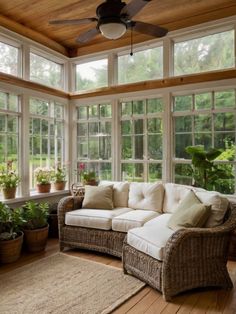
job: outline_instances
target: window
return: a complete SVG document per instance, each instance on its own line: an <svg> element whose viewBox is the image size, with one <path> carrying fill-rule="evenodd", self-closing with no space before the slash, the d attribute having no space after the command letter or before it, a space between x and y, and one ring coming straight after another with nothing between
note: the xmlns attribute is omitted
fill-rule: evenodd
<svg viewBox="0 0 236 314"><path fill-rule="evenodd" d="M235 89L229 89L220 91L212 91L179 96L175 96L173 102L173 115L175 134L175 182L188 184L192 184L190 161L190 157L185 150L186 146L199 145L203 145L206 150L212 147L223 150L225 152L219 156L216 163L220 164L225 173L229 173L229 179L216 179L215 186L215 190L227 194L232 194L235 190L235 146L236 118Z"/></svg>
<svg viewBox="0 0 236 314"><path fill-rule="evenodd" d="M19 171L20 152L19 135L19 127L21 119L20 108L20 101L19 96L11 93L7 93L0 91L0 166L5 167L7 162L10 161L12 162L13 168Z"/></svg>
<svg viewBox="0 0 236 314"><path fill-rule="evenodd" d="M19 72L19 61L18 63L19 57L19 48L0 42L0 71L5 73L17 76Z"/></svg>
<svg viewBox="0 0 236 314"><path fill-rule="evenodd" d="M120 103L121 111L121 176L122 180L137 181L155 181L162 178L162 140L163 136L162 127L162 120L163 102L161 98L128 101L124 101Z"/></svg>
<svg viewBox="0 0 236 314"><path fill-rule="evenodd" d="M214 34L181 42L176 42L174 46L174 74L179 75L195 73L218 70L222 69L231 68L235 66L234 52L234 29L229 31Z"/></svg>
<svg viewBox="0 0 236 314"><path fill-rule="evenodd" d="M84 63L78 64L76 66L76 90L78 91L95 89L96 88L103 87L108 85L108 59L99 59L101 60L92 61Z"/></svg>
<svg viewBox="0 0 236 314"><path fill-rule="evenodd" d="M30 101L30 188L34 188L34 170L38 167L54 167L58 163L64 162L64 106L56 102L43 100L34 98L31 98Z"/></svg>
<svg viewBox="0 0 236 314"><path fill-rule="evenodd" d="M157 47L151 48L146 50L135 52L133 56L130 56L130 54L122 55L118 56L118 83L121 84L129 83L148 80L158 79L163 77L163 47Z"/></svg>
<svg viewBox="0 0 236 314"><path fill-rule="evenodd" d="M112 108L111 104L107 103L103 103L99 104L94 104L83 106L77 107L77 157L78 165L83 162L86 166L86 170L91 171L95 171L99 178L105 180L111 180L112 178L111 164L112 158L111 140L112 138Z"/></svg>
<svg viewBox="0 0 236 314"><path fill-rule="evenodd" d="M62 88L63 86L63 68L62 64L57 63L47 59L43 57L33 53L30 53L30 80L46 85L51 86L57 88Z"/></svg>

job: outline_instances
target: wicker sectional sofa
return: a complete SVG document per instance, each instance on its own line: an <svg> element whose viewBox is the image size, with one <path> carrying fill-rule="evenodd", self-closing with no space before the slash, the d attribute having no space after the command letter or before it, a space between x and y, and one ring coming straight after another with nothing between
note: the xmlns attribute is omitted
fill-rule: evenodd
<svg viewBox="0 0 236 314"><path fill-rule="evenodd" d="M209 192L205 190L177 184L112 182L100 182L100 186L113 186L113 200L114 208L110 210L105 209L83 208L83 196L71 196L63 198L59 203L58 208L59 232L60 249L69 248L79 248L93 250L110 254L122 258L124 271L139 278L161 292L165 300L169 300L180 292L199 287L217 286L227 289L232 288L232 283L226 267L229 242L231 231L236 228L236 207L217 192ZM202 228L180 228L173 230L168 227L168 221L189 192L193 191L199 200L210 208L210 214Z"/></svg>

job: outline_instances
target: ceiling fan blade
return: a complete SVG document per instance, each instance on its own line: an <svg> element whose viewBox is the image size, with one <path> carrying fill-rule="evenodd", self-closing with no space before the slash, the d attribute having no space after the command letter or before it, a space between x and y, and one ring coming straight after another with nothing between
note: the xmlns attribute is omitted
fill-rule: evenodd
<svg viewBox="0 0 236 314"><path fill-rule="evenodd" d="M97 21L97 18L94 17L92 18L74 19L72 20L53 20L49 21L49 24L56 25L62 24L65 25L74 25L87 24L92 22Z"/></svg>
<svg viewBox="0 0 236 314"><path fill-rule="evenodd" d="M90 29L89 31L83 33L79 36L77 37L76 42L80 43L84 43L90 40L98 34L101 32L96 28L92 28L94 29Z"/></svg>
<svg viewBox="0 0 236 314"><path fill-rule="evenodd" d="M133 0L122 9L121 14L127 14L130 19L134 16L147 4L152 0Z"/></svg>
<svg viewBox="0 0 236 314"><path fill-rule="evenodd" d="M133 30L138 32L144 34L150 35L156 37L161 37L165 36L168 32L168 30L159 26L147 23L136 21L132 21L129 27L129 28L133 27Z"/></svg>

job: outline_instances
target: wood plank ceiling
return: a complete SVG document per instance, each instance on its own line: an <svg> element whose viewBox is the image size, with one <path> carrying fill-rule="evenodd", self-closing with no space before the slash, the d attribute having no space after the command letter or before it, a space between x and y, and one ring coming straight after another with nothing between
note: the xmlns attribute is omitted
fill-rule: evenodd
<svg viewBox="0 0 236 314"><path fill-rule="evenodd" d="M127 31L119 40L108 40L99 34L92 40L85 44L78 44L74 41L78 35L96 26L96 23L81 25L49 25L49 21L53 19L73 19L91 17L95 17L96 7L104 1L102 0L67 0L63 1L59 0L0 0L0 25L39 42L63 54L72 56L81 55L129 45L130 39L130 31ZM166 28L170 31L229 16L236 15L236 0L173 0L151 0L133 19L140 21L162 26ZM152 37L135 33L133 42L137 43L152 39ZM129 4L130 0L124 1Z"/></svg>

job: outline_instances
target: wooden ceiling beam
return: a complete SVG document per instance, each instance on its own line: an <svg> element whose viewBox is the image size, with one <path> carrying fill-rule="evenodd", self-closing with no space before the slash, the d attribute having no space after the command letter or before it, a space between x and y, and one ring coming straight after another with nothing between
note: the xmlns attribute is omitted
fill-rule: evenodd
<svg viewBox="0 0 236 314"><path fill-rule="evenodd" d="M0 14L0 25L10 30L28 38L41 44L68 57L68 52L66 48L60 44L44 35L21 24L12 20L5 16Z"/></svg>

